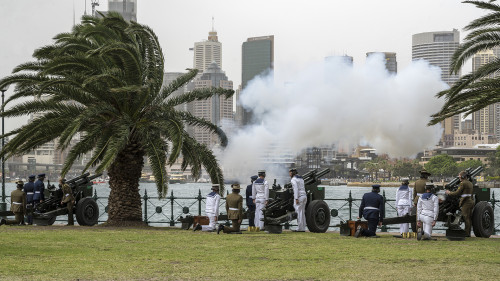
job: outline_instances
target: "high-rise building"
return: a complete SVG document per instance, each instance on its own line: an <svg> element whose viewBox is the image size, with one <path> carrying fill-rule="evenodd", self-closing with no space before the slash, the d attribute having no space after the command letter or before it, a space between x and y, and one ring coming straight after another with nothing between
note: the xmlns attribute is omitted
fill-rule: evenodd
<svg viewBox="0 0 500 281"><path fill-rule="evenodd" d="M472 116L472 121L473 129L477 131L481 134L486 134L492 136L494 135L497 139L500 139L500 103L495 103L490 105L489 105L482 109L471 114ZM495 48L493 49L479 52L473 56L472 61L472 71L477 71L480 67L493 61L497 59L500 52L500 48ZM492 74L489 78L494 78L499 76L496 74Z"/></svg>
<svg viewBox="0 0 500 281"><path fill-rule="evenodd" d="M46 143L38 147L27 153L22 156L22 163L30 163L32 160L35 163L54 164L54 156L56 153L56 141L54 140ZM45 114L41 112L37 112L31 114L28 120L28 124L32 122L36 119L41 117ZM40 97L35 97L35 100L43 100L45 101L49 99L49 97L45 95L41 95Z"/></svg>
<svg viewBox="0 0 500 281"><path fill-rule="evenodd" d="M130 21L137 21L137 1L135 0L108 0L108 11L112 11L120 13L125 20Z"/></svg>
<svg viewBox="0 0 500 281"><path fill-rule="evenodd" d="M452 56L459 46L459 32L456 28L451 31L428 32L415 34L412 37L412 60L418 60L422 59L428 61L430 65L436 66L441 69L441 79L449 85L451 86L458 81L461 73L450 73L450 64L452 60ZM444 120L441 124L443 125L444 129L443 135L441 139L441 145L446 146L445 139L453 139L454 130L460 130L460 115L455 115Z"/></svg>
<svg viewBox="0 0 500 281"><path fill-rule="evenodd" d="M162 89L169 86L172 82L178 78L187 73L179 72L166 72L165 74L164 72L163 80ZM178 96L186 92L186 86L184 86L177 89L177 90L170 94L169 98L173 98ZM178 110L188 111L188 105L186 104L182 104L177 106L174 108Z"/></svg>
<svg viewBox="0 0 500 281"><path fill-rule="evenodd" d="M394 74L397 73L397 64L396 53L392 52L370 52L366 53L367 58L368 57L375 54L380 54L384 57L386 68L389 72Z"/></svg>
<svg viewBox="0 0 500 281"><path fill-rule="evenodd" d="M274 34L269 36L266 36L249 38L242 44L242 93L243 95L249 81L260 75L266 75L272 72L274 68ZM247 125L251 123L254 118L251 111L244 109L242 111L242 125Z"/></svg>
<svg viewBox="0 0 500 281"><path fill-rule="evenodd" d="M200 42L196 42L193 49L194 53L193 67L197 69L201 72L208 68L214 61L222 70L222 43L218 41L217 33L212 24L212 31L209 32L208 40Z"/></svg>
<svg viewBox="0 0 500 281"><path fill-rule="evenodd" d="M325 57L325 62L330 63L334 63L338 62L343 63L346 65L351 66L353 65L353 57L351 56L345 55L339 56L335 55L333 56L329 56Z"/></svg>
<svg viewBox="0 0 500 281"><path fill-rule="evenodd" d="M195 101L192 104L192 114L198 117L209 121L217 126L221 126L223 120L233 120L233 97L227 98L223 96L216 95L207 100ZM228 80L228 78L225 74L214 61L194 82L195 88L218 87L226 89L233 89L233 82ZM218 137L210 132L202 128L194 127L192 131L195 139L199 142L211 147L219 143Z"/></svg>
<svg viewBox="0 0 500 281"><path fill-rule="evenodd" d="M417 60L422 59L428 61L431 65L441 67L441 76L442 80L452 86L460 78L460 72L455 74L450 74L450 64L454 53L459 46L459 31L455 29L451 31L429 32L414 34L412 37L412 60Z"/></svg>

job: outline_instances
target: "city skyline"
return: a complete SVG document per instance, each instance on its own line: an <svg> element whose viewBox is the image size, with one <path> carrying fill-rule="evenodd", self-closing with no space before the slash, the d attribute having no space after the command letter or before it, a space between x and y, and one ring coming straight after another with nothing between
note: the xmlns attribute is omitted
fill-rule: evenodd
<svg viewBox="0 0 500 281"><path fill-rule="evenodd" d="M137 1L137 18L140 23L150 26L157 34L165 55L165 72L183 71L192 65L194 54L188 50L194 43L204 39L212 27L212 17L216 18L214 27L224 48L223 57L225 72L237 88L241 82L241 45L247 38L271 34L275 35L275 83L285 83L288 78L309 63L323 60L327 56L345 54L354 57L354 66L364 64L366 51L395 52L398 59L398 70L403 69L411 62L411 37L414 33L433 31L449 31L456 27L460 32L467 23L485 13L471 5L448 1L419 1L418 5L410 7L403 1L358 1L354 3L335 1L318 1L314 3L302 1L288 1L286 7L277 2L261 1L235 4L231 1L218 1L214 2L198 1L169 2L168 1ZM59 33L69 31L74 21L78 22L85 9L83 0L66 1L54 0L44 2L21 0L1 3L0 22L6 35L0 48L1 52L0 77L9 76L14 66L32 60L31 55L35 49L52 43L52 37ZM26 123L27 118L9 118L6 122L6 132ZM107 1L101 1L98 10L107 10ZM87 15L91 12L90 1L87 1ZM11 88L5 96L12 94ZM462 32L462 38L467 34Z"/></svg>

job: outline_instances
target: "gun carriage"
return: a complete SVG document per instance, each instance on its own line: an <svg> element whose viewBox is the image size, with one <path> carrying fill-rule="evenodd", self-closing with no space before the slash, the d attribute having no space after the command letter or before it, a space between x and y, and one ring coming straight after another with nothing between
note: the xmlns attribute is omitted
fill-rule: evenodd
<svg viewBox="0 0 500 281"><path fill-rule="evenodd" d="M308 172L303 175L304 182L307 195L307 204L305 209L306 223L309 231L323 233L327 231L330 223L330 211L328 205L324 200L325 196L325 191L323 187L319 187L321 177L330 172L330 170L326 169L319 171L316 169ZM291 183L287 183L282 187L276 184L276 178L270 191L268 204L263 210L265 230L271 233L282 233L282 224L298 218L293 205L294 201L293 189Z"/></svg>
<svg viewBox="0 0 500 281"><path fill-rule="evenodd" d="M470 168L466 170L468 180L473 184L473 199L475 199L475 205L472 214L472 227L475 237L481 237L488 238L495 232L494 219L494 212L490 202L490 192L489 188L480 188L477 184L475 177L479 175L484 169L481 165L475 169ZM444 226L448 228L446 231L446 237L452 240L465 238L466 233L460 226L464 220L459 205L460 197L445 195L443 190L455 191L459 186L461 180L457 177L444 186L438 186L434 192L440 197L438 221L445 222ZM390 218L384 218L384 225L407 223L412 223L412 231L416 232L416 207L413 207L411 213L405 216Z"/></svg>
<svg viewBox="0 0 500 281"><path fill-rule="evenodd" d="M99 209L97 204L92 197L92 180L102 175L101 174L90 176L90 173L86 173L65 182L71 187L76 204L75 204L73 212L79 225L86 226L91 226L96 224L99 216ZM58 215L68 215L68 210L66 204L61 204L63 194L61 189L48 182L45 192L46 198L42 203L37 204L33 212L34 223L38 225L53 225Z"/></svg>

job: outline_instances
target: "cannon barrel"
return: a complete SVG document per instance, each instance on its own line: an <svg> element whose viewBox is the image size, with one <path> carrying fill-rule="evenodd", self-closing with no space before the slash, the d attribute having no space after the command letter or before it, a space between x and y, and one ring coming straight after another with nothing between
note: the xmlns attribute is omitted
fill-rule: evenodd
<svg viewBox="0 0 500 281"><path fill-rule="evenodd" d="M474 177L478 176L484 169L484 167L482 166L478 166L476 169L472 170L472 168L467 168L465 171L467 174L468 179L472 181L474 180ZM455 189L459 186L460 182L460 181L459 177L455 177L454 179L447 184L446 184L445 188L451 190L451 189Z"/></svg>
<svg viewBox="0 0 500 281"><path fill-rule="evenodd" d="M86 173L76 178L71 182L68 184L73 188L79 186L84 185L90 182L94 179L101 176L103 174L96 174L92 176L89 176L89 173Z"/></svg>
<svg viewBox="0 0 500 281"><path fill-rule="evenodd" d="M73 183L81 179L88 177L91 174L87 172L87 173L81 175L70 180L68 180L67 179L66 184L68 184L68 185Z"/></svg>
<svg viewBox="0 0 500 281"><path fill-rule="evenodd" d="M330 168L326 168L318 172L318 169L315 169L308 172L302 175L303 180L304 178L304 183L306 186L312 184L316 182L318 178L323 176L330 172ZM290 183L288 183L284 185L284 188L292 188L292 184Z"/></svg>
<svg viewBox="0 0 500 281"><path fill-rule="evenodd" d="M306 186L314 183L318 180L317 179L325 175L331 171L329 170L331 169L327 168L323 170L322 170L317 173L312 177L304 178L304 183Z"/></svg>

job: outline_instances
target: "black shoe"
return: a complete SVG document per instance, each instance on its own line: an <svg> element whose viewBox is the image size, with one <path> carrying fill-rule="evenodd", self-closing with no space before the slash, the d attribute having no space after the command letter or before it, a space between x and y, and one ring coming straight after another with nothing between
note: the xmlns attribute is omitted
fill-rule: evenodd
<svg viewBox="0 0 500 281"><path fill-rule="evenodd" d="M217 230L217 234L219 234L221 230L225 229L224 228L224 225L220 224Z"/></svg>
<svg viewBox="0 0 500 281"><path fill-rule="evenodd" d="M1 219L0 221L0 225L6 224L6 220L5 219Z"/></svg>
<svg viewBox="0 0 500 281"><path fill-rule="evenodd" d="M358 226L356 231L354 235L355 238L359 238L360 234L361 236L362 230L361 226Z"/></svg>
<svg viewBox="0 0 500 281"><path fill-rule="evenodd" d="M195 228L192 230L195 231L202 230L202 225L201 225L198 223L197 223Z"/></svg>
<svg viewBox="0 0 500 281"><path fill-rule="evenodd" d="M305 230L292 230L292 232L305 232Z"/></svg>

